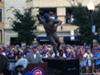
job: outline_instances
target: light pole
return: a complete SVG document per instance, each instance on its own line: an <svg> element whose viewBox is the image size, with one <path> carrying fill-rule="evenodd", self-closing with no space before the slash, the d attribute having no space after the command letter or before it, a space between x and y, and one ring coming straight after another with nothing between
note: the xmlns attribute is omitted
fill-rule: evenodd
<svg viewBox="0 0 100 75"><path fill-rule="evenodd" d="M94 9L95 11L95 6L93 2L93 0L90 0L88 4L87 3L87 7L90 12L91 17L90 15L91 21L91 31L93 35L94 38L95 31L95 27L96 28L94 24L93 15ZM92 47L93 45L93 38L92 39Z"/></svg>

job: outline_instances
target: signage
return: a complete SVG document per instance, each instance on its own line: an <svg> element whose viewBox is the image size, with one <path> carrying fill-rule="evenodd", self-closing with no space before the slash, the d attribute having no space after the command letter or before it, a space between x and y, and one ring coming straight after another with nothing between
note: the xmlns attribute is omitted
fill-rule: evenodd
<svg viewBox="0 0 100 75"><path fill-rule="evenodd" d="M34 68L32 70L32 75L44 75L44 72L42 68L38 67Z"/></svg>

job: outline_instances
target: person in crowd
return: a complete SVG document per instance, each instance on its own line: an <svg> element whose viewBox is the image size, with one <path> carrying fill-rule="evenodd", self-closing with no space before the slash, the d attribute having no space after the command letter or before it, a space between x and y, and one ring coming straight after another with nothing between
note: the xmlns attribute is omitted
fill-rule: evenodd
<svg viewBox="0 0 100 75"><path fill-rule="evenodd" d="M7 52L7 57L10 59L15 59L15 55L14 48L11 48L7 49L7 50L6 54Z"/></svg>
<svg viewBox="0 0 100 75"><path fill-rule="evenodd" d="M48 53L47 46L48 45L42 45L42 48L38 50L41 50L39 51L43 58L46 57L47 51Z"/></svg>
<svg viewBox="0 0 100 75"><path fill-rule="evenodd" d="M72 47L70 46L68 46L65 51L66 58L69 59L75 58L75 54L74 53L76 52L74 52Z"/></svg>
<svg viewBox="0 0 100 75"><path fill-rule="evenodd" d="M15 64L15 71L16 71L18 75L21 74L21 75L25 72L24 71L27 67L29 62L28 61L22 54L19 54L19 58Z"/></svg>
<svg viewBox="0 0 100 75"><path fill-rule="evenodd" d="M10 72L8 70L9 64L8 66L9 62L9 59L5 56L1 54L0 55L0 75L9 75Z"/></svg>
<svg viewBox="0 0 100 75"><path fill-rule="evenodd" d="M84 63L84 64L86 71L86 73L92 73L92 68L93 62L92 64L93 55L90 49L88 49L88 51L87 49L83 55Z"/></svg>
<svg viewBox="0 0 100 75"><path fill-rule="evenodd" d="M60 20L58 20L57 16L52 11L49 11L49 13L44 13L44 14L42 14L43 12L40 13L40 15L37 15L38 19L43 25L46 32L47 36L52 45L53 45L53 49L55 53L55 57L57 57L57 51L59 52L59 46L60 46L60 42L58 37L56 33L57 30L57 26L60 25L62 23ZM42 14L42 15L41 15Z"/></svg>
<svg viewBox="0 0 100 75"><path fill-rule="evenodd" d="M66 56L63 49L60 49L58 54L59 58L66 58Z"/></svg>
<svg viewBox="0 0 100 75"><path fill-rule="evenodd" d="M23 51L23 55L26 56L28 52L29 53L32 49L32 46L28 46L26 47L22 47Z"/></svg>
<svg viewBox="0 0 100 75"><path fill-rule="evenodd" d="M44 62L42 61L42 57L39 52L37 48L37 46L34 46L32 50L33 51L29 51L31 52L27 53L25 57L26 57L29 62L29 64L40 63Z"/></svg>
<svg viewBox="0 0 100 75"><path fill-rule="evenodd" d="M5 55L3 56L7 56L6 49L2 48L1 49L1 53L0 54Z"/></svg>
<svg viewBox="0 0 100 75"><path fill-rule="evenodd" d="M80 59L80 65L81 69L85 70L84 69L87 71L83 71L88 73L91 72L92 63L94 63L93 66L93 70L96 70L96 72L100 72L100 45L95 45L95 48L94 46L91 53L91 51L90 47L86 45L87 46L81 45L68 45L70 44L65 45L67 44L63 45L64 44L60 45L59 53L57 50L57 56L59 56L59 58L64 58L69 59L69 60L73 58L76 59ZM54 49L54 45L52 44L44 44L42 45L38 45L40 46L34 45L36 46L32 45L31 47L29 46L24 49L21 47L11 46L7 47L9 46L4 46L0 47L0 54L7 57L7 58L12 59L12 58L19 61L20 60L22 59L20 58L24 58L24 57L20 57L21 52L23 55L24 53L24 55L27 60L29 63L30 64L39 63L43 62L42 59L43 58L54 58L55 56L54 50L52 49ZM94 58L94 61L91 60ZM1 64L0 69L2 66ZM52 17L51 19L53 19ZM17 56L17 60L16 58ZM1 63L1 59L0 61Z"/></svg>
<svg viewBox="0 0 100 75"><path fill-rule="evenodd" d="M98 49L96 49L94 53L94 57L95 69L97 71L95 72L100 71L100 50Z"/></svg>
<svg viewBox="0 0 100 75"><path fill-rule="evenodd" d="M82 74L83 73L85 73L85 66L86 68L85 62L85 58L84 60L83 56L85 53L85 52L84 48L80 48L79 58L80 62L80 66Z"/></svg>
<svg viewBox="0 0 100 75"><path fill-rule="evenodd" d="M55 54L54 55L53 48L52 47L48 47L47 49L48 51L45 56L44 58L54 58Z"/></svg>

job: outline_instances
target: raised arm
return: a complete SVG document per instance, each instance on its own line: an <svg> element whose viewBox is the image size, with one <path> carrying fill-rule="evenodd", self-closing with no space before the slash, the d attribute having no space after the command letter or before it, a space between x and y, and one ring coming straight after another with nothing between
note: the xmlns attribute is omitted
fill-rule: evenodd
<svg viewBox="0 0 100 75"><path fill-rule="evenodd" d="M37 17L40 23L45 24L45 18L44 20L43 16L39 15L37 15Z"/></svg>

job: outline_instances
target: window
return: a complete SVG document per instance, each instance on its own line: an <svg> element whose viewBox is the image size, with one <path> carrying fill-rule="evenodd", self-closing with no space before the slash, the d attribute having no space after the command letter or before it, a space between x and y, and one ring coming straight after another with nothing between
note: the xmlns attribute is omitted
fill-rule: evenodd
<svg viewBox="0 0 100 75"><path fill-rule="evenodd" d="M73 23L74 19L73 11L72 8L66 8L66 15L65 20L66 18L66 23Z"/></svg>
<svg viewBox="0 0 100 75"><path fill-rule="evenodd" d="M44 15L44 13L49 13L49 11L51 11L55 13L56 15L57 11L56 8L40 8L39 10L39 14L41 10L42 11Z"/></svg>

